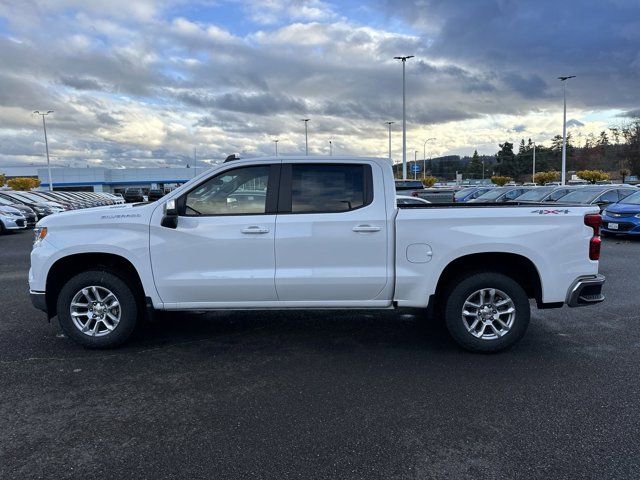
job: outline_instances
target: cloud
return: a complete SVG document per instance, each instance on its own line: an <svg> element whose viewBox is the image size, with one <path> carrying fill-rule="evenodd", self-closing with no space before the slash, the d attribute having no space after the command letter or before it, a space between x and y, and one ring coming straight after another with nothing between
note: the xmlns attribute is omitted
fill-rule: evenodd
<svg viewBox="0 0 640 480"><path fill-rule="evenodd" d="M336 152L386 156L387 141L385 121L401 122L401 67L393 55L416 54L406 65L408 137L409 149L421 145L421 138L438 137L429 150L435 153L493 152L506 137L530 136L540 143L558 133L561 126L562 89L556 77L564 72L579 75L566 86L572 122L587 134L606 128L607 117L637 114L637 77L640 72L639 29L640 8L635 2L618 1L561 3L542 0L534 4L520 0L423 0L419 2L374 0L367 5L368 21L341 2L274 0L252 2L241 0L185 2L181 0L140 1L42 0L37 3L9 0L0 4L0 164L40 161L43 153L40 126L31 112L36 109L56 110L47 123L55 162L84 164L88 161L105 165L184 165L195 146L207 159L222 158L236 150L247 155L272 154L274 137L283 153L301 153L303 148L302 116L313 118L309 125L311 152L326 153L331 139ZM393 150L398 157L400 144L394 127ZM577 11L589 12L577 23Z"/></svg>

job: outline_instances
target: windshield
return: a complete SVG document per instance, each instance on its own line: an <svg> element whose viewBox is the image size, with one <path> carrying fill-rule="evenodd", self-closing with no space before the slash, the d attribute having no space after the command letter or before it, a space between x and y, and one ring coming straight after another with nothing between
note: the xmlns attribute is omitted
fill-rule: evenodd
<svg viewBox="0 0 640 480"><path fill-rule="evenodd" d="M465 188L455 193L454 196L455 199L460 199L465 197L469 194L476 190L476 187L471 187L469 188Z"/></svg>
<svg viewBox="0 0 640 480"><path fill-rule="evenodd" d="M529 190L520 196L515 200L522 201L537 201L541 200L545 197L551 192L553 191L554 187L537 187L532 190Z"/></svg>
<svg viewBox="0 0 640 480"><path fill-rule="evenodd" d="M496 199L502 195L512 189L509 188L495 188L481 195L475 200L483 200L487 199L489 200Z"/></svg>
<svg viewBox="0 0 640 480"><path fill-rule="evenodd" d="M627 197L623 199L620 203L638 205L640 205L640 192L636 192Z"/></svg>
<svg viewBox="0 0 640 480"><path fill-rule="evenodd" d="M423 188L422 182L418 181L397 181L395 182L396 188L415 188L419 189Z"/></svg>
<svg viewBox="0 0 640 480"><path fill-rule="evenodd" d="M574 191L564 196L559 199L560 202L583 203L589 203L595 199L599 195L604 191L602 190L595 190L582 188Z"/></svg>

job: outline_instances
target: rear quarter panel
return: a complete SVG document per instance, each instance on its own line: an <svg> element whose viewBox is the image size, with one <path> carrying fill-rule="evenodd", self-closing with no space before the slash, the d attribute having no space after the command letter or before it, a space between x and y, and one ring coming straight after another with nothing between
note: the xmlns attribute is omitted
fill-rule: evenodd
<svg viewBox="0 0 640 480"><path fill-rule="evenodd" d="M568 288L578 276L596 274L598 270L598 262L589 260L588 253L592 229L584 224L584 214L589 213L598 213L598 208L588 207L563 207L559 209L535 206L501 207L410 208L399 210L396 217L396 274L395 299L399 306L424 307L435 290L441 274L448 264L456 259L469 254L503 252L521 255L532 261L539 273L542 287L542 300L546 303L565 301ZM414 244L427 244L432 252L431 258L423 263L413 263L408 260L407 249Z"/></svg>

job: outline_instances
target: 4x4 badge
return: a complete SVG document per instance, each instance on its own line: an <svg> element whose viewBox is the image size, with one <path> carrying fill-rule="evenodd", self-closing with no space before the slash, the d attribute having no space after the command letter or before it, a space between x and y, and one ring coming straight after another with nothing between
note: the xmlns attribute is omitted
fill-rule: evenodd
<svg viewBox="0 0 640 480"><path fill-rule="evenodd" d="M537 210L534 210L530 213L536 213L542 215L549 215L549 214L553 215L564 214L568 214L570 210L566 209L541 209Z"/></svg>

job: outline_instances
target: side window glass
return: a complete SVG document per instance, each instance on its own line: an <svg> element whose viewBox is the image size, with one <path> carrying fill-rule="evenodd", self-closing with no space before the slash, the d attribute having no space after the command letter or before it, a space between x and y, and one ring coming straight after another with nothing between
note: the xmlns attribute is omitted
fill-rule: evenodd
<svg viewBox="0 0 640 480"><path fill-rule="evenodd" d="M618 200L618 194L616 190L612 190L605 193L598 198L597 202L603 202L610 203L617 202Z"/></svg>
<svg viewBox="0 0 640 480"><path fill-rule="evenodd" d="M622 190L618 190L619 195L619 199L621 200L635 192L633 190L625 189L620 189Z"/></svg>
<svg viewBox="0 0 640 480"><path fill-rule="evenodd" d="M370 167L361 165L307 164L292 164L292 197L291 209L292 213L321 213L344 212L365 206L365 181L364 168Z"/></svg>
<svg viewBox="0 0 640 480"><path fill-rule="evenodd" d="M208 180L187 194L186 200L185 215L189 216L208 215L230 215L253 214L264 214L266 210L266 202L270 165L242 167L226 171Z"/></svg>

